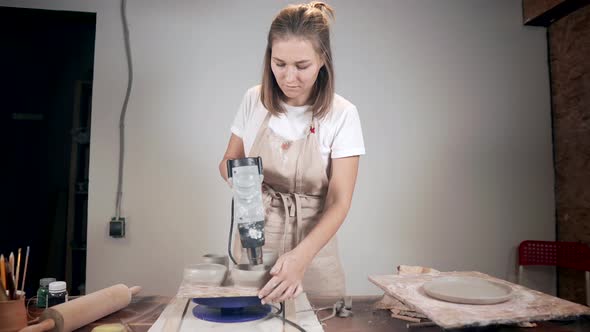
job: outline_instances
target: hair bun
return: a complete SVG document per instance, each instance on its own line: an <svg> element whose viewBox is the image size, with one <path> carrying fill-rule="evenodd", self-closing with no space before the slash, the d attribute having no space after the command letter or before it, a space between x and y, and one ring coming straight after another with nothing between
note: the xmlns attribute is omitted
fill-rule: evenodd
<svg viewBox="0 0 590 332"><path fill-rule="evenodd" d="M313 1L309 3L308 2L308 7L318 9L331 18L334 18L334 11L332 7L325 3L320 1Z"/></svg>

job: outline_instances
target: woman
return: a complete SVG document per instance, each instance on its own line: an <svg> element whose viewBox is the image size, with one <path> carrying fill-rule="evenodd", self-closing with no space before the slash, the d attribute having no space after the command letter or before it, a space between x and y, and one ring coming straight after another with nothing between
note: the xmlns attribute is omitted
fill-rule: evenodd
<svg viewBox="0 0 590 332"><path fill-rule="evenodd" d="M354 105L334 92L334 75L329 26L334 10L322 2L312 2L308 4L292 5L280 11L271 24L265 56L262 85L251 88L246 92L231 129L232 133L226 152L219 166L221 175L227 180L226 160L260 156L264 166L263 199L266 210L265 232L266 246L277 250L280 256L271 270L272 279L258 292L263 303L283 301L295 297L305 290L308 295L345 296L345 282L335 235L348 213L355 185L360 155L365 153L360 121Z"/></svg>

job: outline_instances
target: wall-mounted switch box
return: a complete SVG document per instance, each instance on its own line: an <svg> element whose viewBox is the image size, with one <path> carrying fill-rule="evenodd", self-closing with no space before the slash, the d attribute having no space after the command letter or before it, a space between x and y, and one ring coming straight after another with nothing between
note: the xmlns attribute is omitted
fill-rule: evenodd
<svg viewBox="0 0 590 332"><path fill-rule="evenodd" d="M112 218L110 222L109 223L109 235L114 238L124 238L125 236L125 218Z"/></svg>

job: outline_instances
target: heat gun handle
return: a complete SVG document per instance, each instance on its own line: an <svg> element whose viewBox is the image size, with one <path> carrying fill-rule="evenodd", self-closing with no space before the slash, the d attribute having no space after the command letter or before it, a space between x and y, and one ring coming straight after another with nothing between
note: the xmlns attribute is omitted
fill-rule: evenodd
<svg viewBox="0 0 590 332"><path fill-rule="evenodd" d="M228 159L226 162L228 179L233 177L233 168L237 167L248 166L257 166L259 174L262 175L263 173L263 166L261 157L247 157L249 158L233 159Z"/></svg>

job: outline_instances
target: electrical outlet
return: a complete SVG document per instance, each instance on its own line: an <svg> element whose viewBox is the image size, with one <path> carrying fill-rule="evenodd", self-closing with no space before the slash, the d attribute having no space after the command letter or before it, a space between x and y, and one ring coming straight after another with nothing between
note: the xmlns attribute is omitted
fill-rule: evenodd
<svg viewBox="0 0 590 332"><path fill-rule="evenodd" d="M114 238L124 238L125 236L125 218L121 218L117 219L118 218L113 217L109 223L109 235Z"/></svg>

